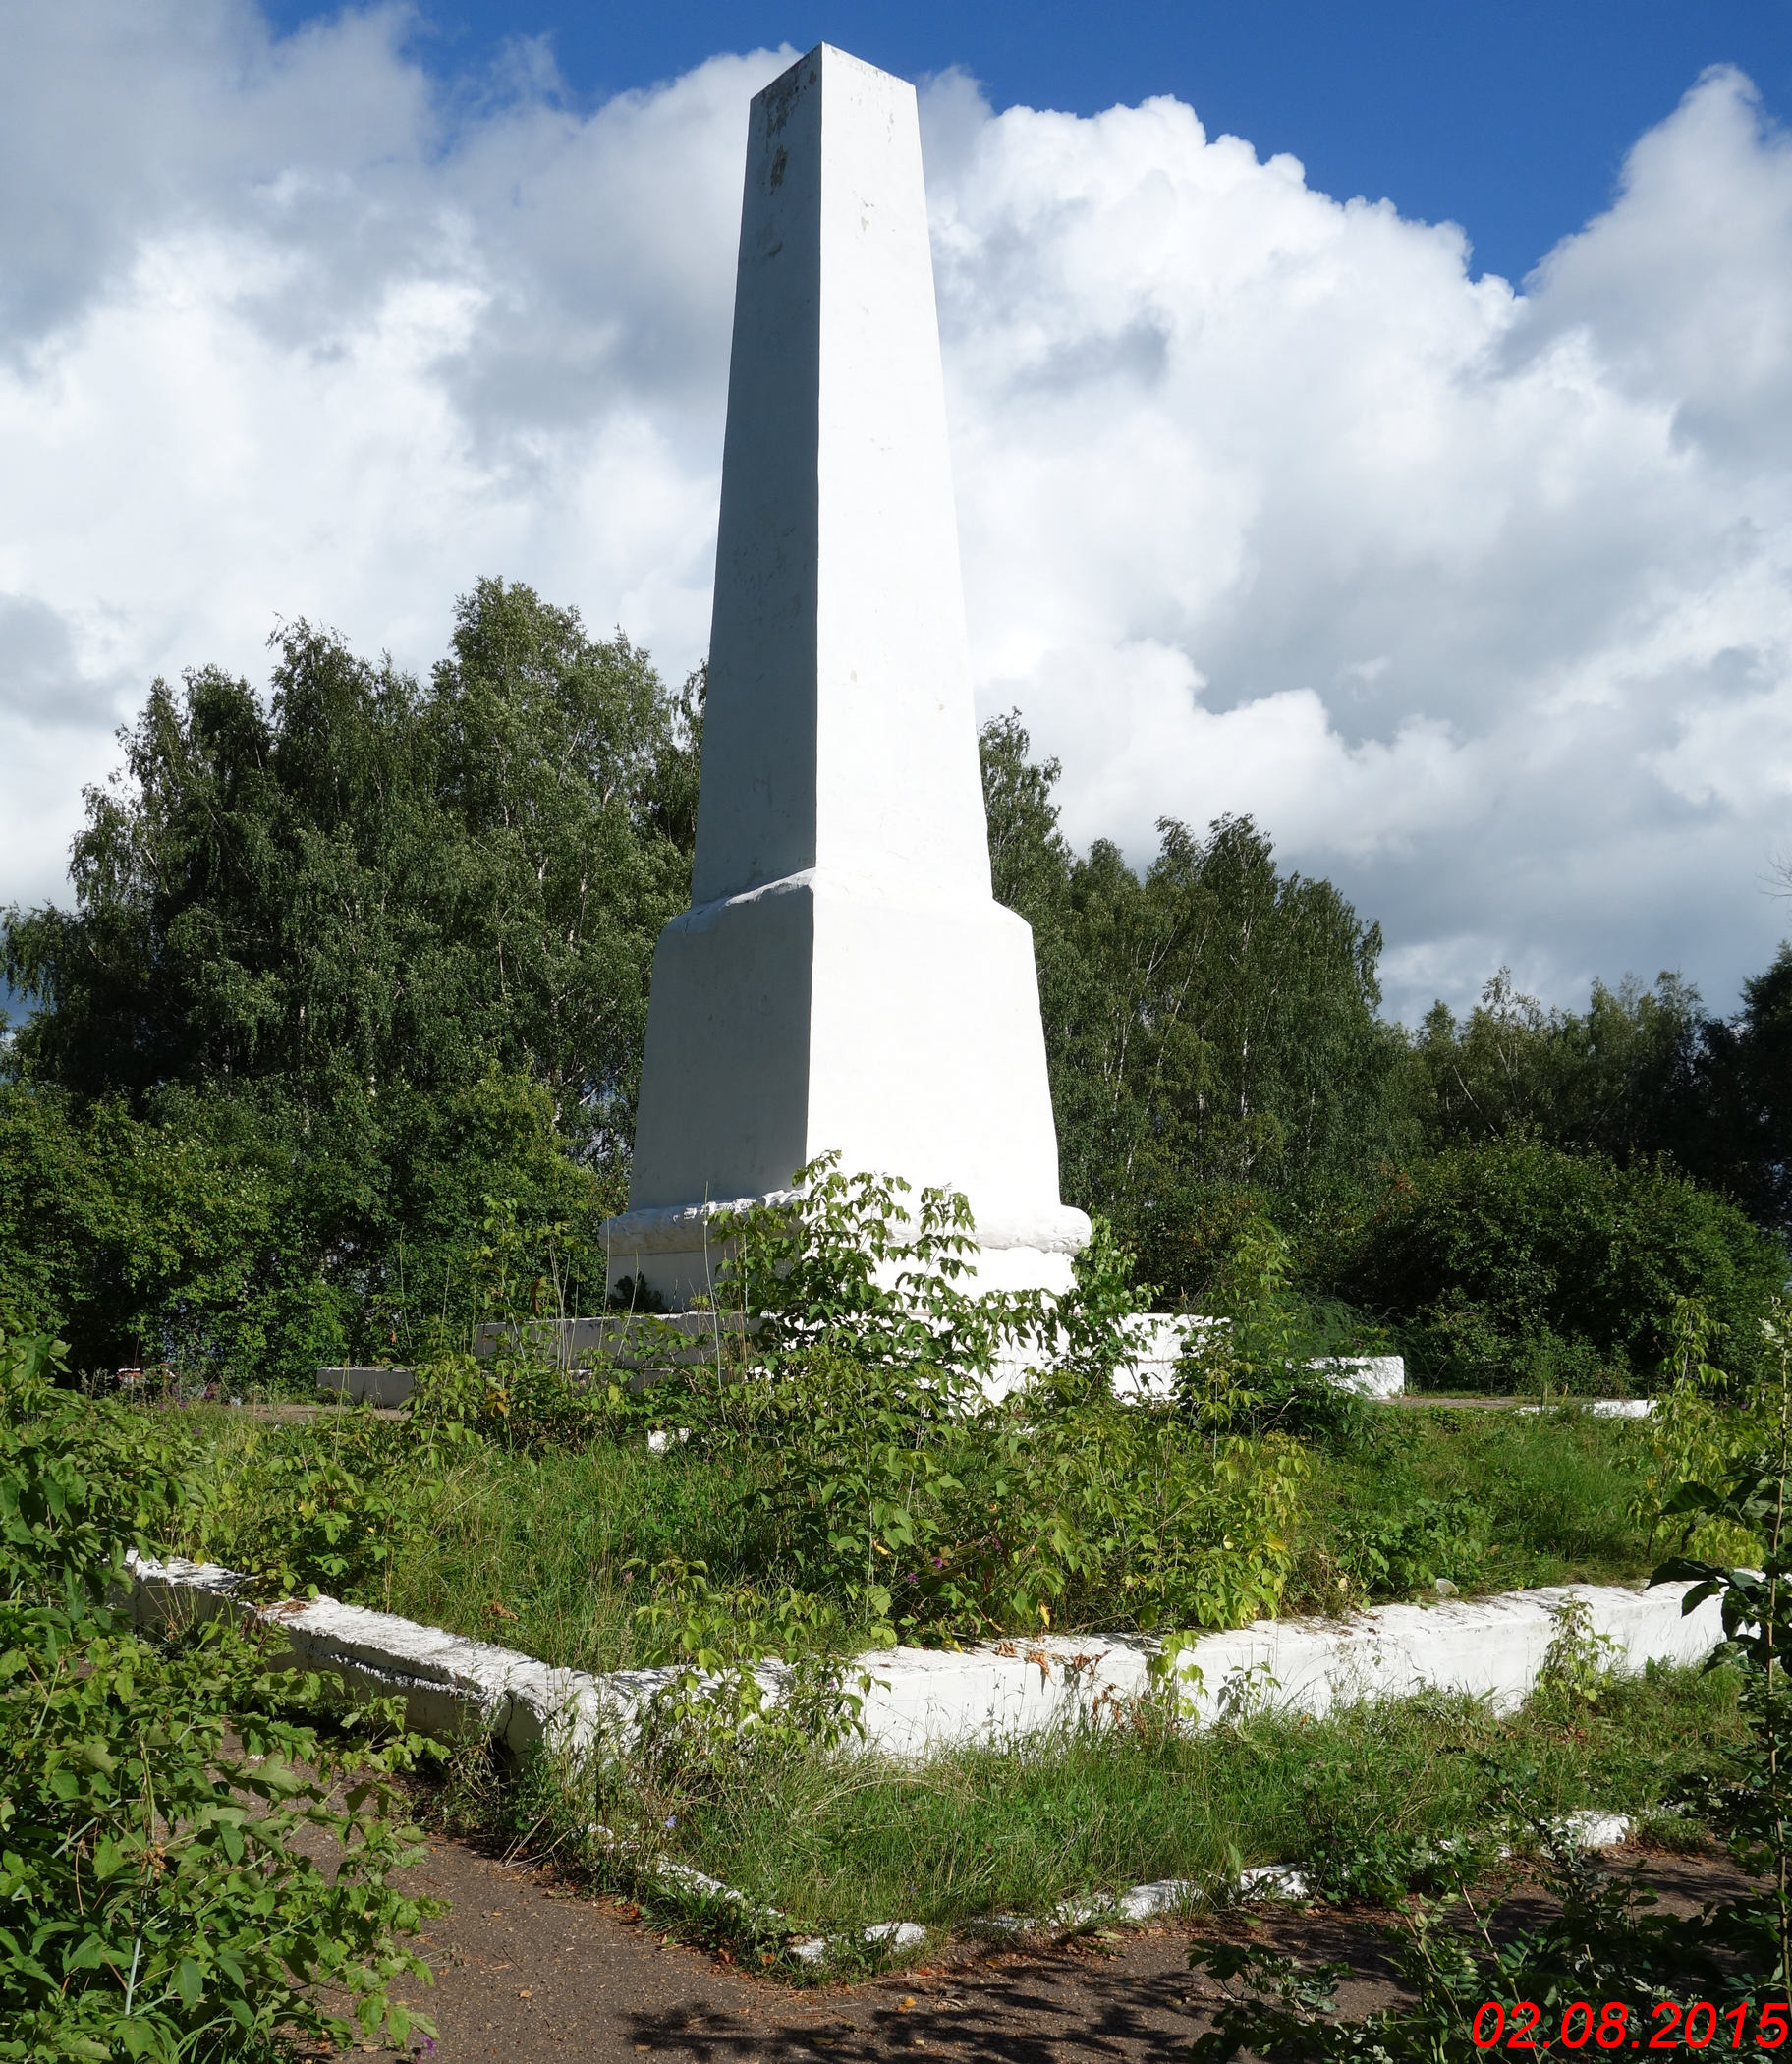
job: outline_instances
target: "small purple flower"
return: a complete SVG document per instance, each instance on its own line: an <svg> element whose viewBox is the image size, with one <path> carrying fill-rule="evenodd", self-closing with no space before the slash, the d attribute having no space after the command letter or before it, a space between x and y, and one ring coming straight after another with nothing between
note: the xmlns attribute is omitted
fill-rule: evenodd
<svg viewBox="0 0 1792 2064"><path fill-rule="evenodd" d="M675 1815L668 1815L664 1822L664 1827L668 1830L676 1829L677 1821Z"/></svg>

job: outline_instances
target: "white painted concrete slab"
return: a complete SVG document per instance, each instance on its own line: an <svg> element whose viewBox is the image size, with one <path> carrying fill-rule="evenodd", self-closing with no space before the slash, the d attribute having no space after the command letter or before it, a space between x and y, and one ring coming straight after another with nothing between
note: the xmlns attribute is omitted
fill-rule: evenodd
<svg viewBox="0 0 1792 2064"><path fill-rule="evenodd" d="M1649 1660L1695 1663L1723 1638L1715 1600L1683 1619L1679 1602L1687 1587L1664 1586L1645 1593L1614 1586L1575 1586L1478 1599L1382 1606L1343 1621L1259 1621L1242 1630L1201 1636L1177 1656L1189 1714L1205 1725L1247 1709L1272 1708L1322 1715L1338 1704L1407 1696L1427 1688L1465 1693L1510 1710L1532 1690L1558 1628L1557 1612L1570 1599L1586 1603L1591 1633L1611 1639L1621 1665L1638 1670ZM997 1739L1122 1706L1147 1692L1155 1644L1143 1639L1054 1637L993 1645L957 1654L903 1648L859 1658L881 1681L868 1697L865 1713L868 1742L887 1754L915 1757L945 1742Z"/></svg>
<svg viewBox="0 0 1792 2064"><path fill-rule="evenodd" d="M473 1328L472 1351L476 1359L491 1360L507 1345L529 1350L577 1374L602 1363L626 1373L637 1390L673 1367L699 1366L721 1356L723 1334L738 1339L746 1327L741 1312L689 1311L658 1315L606 1314L592 1318L482 1323ZM1177 1368L1189 1338L1202 1329L1223 1326L1226 1321L1201 1314L1147 1314L1129 1322L1133 1346L1113 1377L1114 1394L1126 1403L1163 1403L1175 1397ZM1399 1394L1404 1388L1404 1362L1398 1355L1367 1358L1336 1358L1311 1365L1341 1385L1379 1399ZM402 1402L414 1385L410 1370L324 1370L317 1372L320 1388L348 1388L350 1396L379 1404ZM1007 1348L998 1357L984 1391L994 1401L1019 1388L1045 1358L1045 1350L1024 1344ZM997 1255L984 1255L984 1281L999 1271ZM345 1386L339 1379L348 1376L366 1380Z"/></svg>
<svg viewBox="0 0 1792 2064"><path fill-rule="evenodd" d="M1577 1409L1592 1418L1637 1420L1654 1417L1657 1401L1652 1398L1638 1399L1588 1399L1563 1398L1549 1405L1534 1405L1518 1406L1517 1411L1520 1416L1537 1416L1546 1412L1564 1409Z"/></svg>
<svg viewBox="0 0 1792 2064"><path fill-rule="evenodd" d="M1365 1357L1332 1357L1310 1365L1337 1384L1367 1397L1384 1399L1403 1394L1406 1386L1404 1359L1399 1354Z"/></svg>
<svg viewBox="0 0 1792 2064"><path fill-rule="evenodd" d="M248 1580L224 1568L172 1558L162 1563L133 1557L133 1611L140 1624L165 1624L187 1613L237 1610L279 1636L293 1667L328 1672L380 1696L403 1696L409 1726L445 1739L488 1736L517 1753L547 1736L574 1742L588 1740L601 1725L623 1725L633 1704L657 1679L654 1673L621 1673L605 1678L555 1668L526 1654L324 1596L252 1607L241 1603Z"/></svg>
<svg viewBox="0 0 1792 2064"><path fill-rule="evenodd" d="M1113 1379L1116 1397L1129 1402L1166 1402L1176 1395L1177 1370L1190 1339L1201 1329L1225 1326L1226 1320L1196 1314L1143 1314L1133 1322L1134 1350ZM1385 1399L1405 1392L1405 1369L1403 1357L1389 1355L1372 1357L1333 1357L1308 1365L1334 1383L1368 1397Z"/></svg>

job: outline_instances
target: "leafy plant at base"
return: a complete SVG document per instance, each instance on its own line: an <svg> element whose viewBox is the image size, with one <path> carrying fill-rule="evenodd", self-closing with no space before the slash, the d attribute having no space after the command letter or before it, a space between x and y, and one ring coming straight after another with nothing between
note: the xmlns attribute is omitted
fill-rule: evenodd
<svg viewBox="0 0 1792 2064"><path fill-rule="evenodd" d="M654 1595L637 1611L649 1666L671 1666L674 1674L651 1696L640 1720L639 1752L648 1768L661 1776L692 1772L722 1758L833 1750L863 1733L862 1710L873 1679L863 1670L851 1679L843 1651L847 1630L837 1608L786 1586L772 1591L713 1585L704 1564L675 1559L655 1565L648 1574Z"/></svg>
<svg viewBox="0 0 1792 2064"><path fill-rule="evenodd" d="M728 1250L714 1369L686 1370L660 1409L712 1447L751 1449L762 1479L752 1494L802 1590L837 1601L867 1635L956 1639L1078 1623L1160 1627L1229 1624L1275 1607L1291 1559L1292 1518L1306 1460L1289 1440L1201 1433L1178 1410L1116 1404L1113 1371L1138 1347L1132 1322L1152 1294L1133 1281L1130 1254L1100 1228L1065 1296L974 1294L975 1231L963 1197L925 1191L911 1209L900 1182L841 1174L830 1159L802 1172L791 1203L720 1221ZM986 1390L1002 1350L1036 1364L1028 1381L999 1403Z"/></svg>
<svg viewBox="0 0 1792 2064"><path fill-rule="evenodd" d="M252 2056L288 2031L337 2042L428 2029L389 1995L399 1976L427 1977L426 1966L398 1943L433 1907L402 1895L389 1878L419 1854L410 1832L394 1818L389 1773L409 1761L419 1745L341 1726L316 1680L272 1679L260 1649L226 1617L156 1643L140 1636L106 1600L126 1580L126 1550L144 1551L198 1495L192 1439L51 1385L57 1347L42 1339L0 1343L0 2059L197 2059ZM346 1991L350 2013L326 2009L316 1987ZM335 1869L309 1852L319 1836L338 1850Z"/></svg>
<svg viewBox="0 0 1792 2064"><path fill-rule="evenodd" d="M1018 1441L1023 1459L1008 1523L1017 1603L1032 1593L1066 1600L1081 1624L1109 1623L1164 1632L1234 1626L1276 1611L1293 1562L1296 1523L1309 1463L1303 1448L1285 1436L1198 1435L1174 1408L1124 1406L1098 1397L1058 1411L1038 1410Z"/></svg>
<svg viewBox="0 0 1792 2064"><path fill-rule="evenodd" d="M1720 1514L1703 1513L1696 1502L1675 1513L1673 1503L1687 1484L1720 1482L1769 1441L1778 1404L1778 1374L1771 1367L1739 1381L1710 1360L1724 1331L1696 1299L1677 1299L1669 1323L1670 1348L1660 1367L1661 1390L1649 1427L1652 1464L1631 1506L1636 1518L1649 1524L1652 1543L1669 1517L1679 1519L1680 1549L1712 1563L1751 1560L1759 1548L1756 1538Z"/></svg>
<svg viewBox="0 0 1792 2064"><path fill-rule="evenodd" d="M209 1497L196 1533L203 1553L252 1577L259 1595L280 1598L321 1590L334 1596L387 1590L395 1561L428 1531L434 1485L409 1429L360 1411L325 1415L308 1423L274 1426L258 1435L241 1466L226 1476Z"/></svg>
<svg viewBox="0 0 1792 2064"><path fill-rule="evenodd" d="M1311 1362L1303 1336L1304 1324L1291 1297L1292 1255L1288 1239L1262 1216L1252 1216L1238 1224L1231 1253L1209 1283L1202 1308L1212 1323L1191 1329L1179 1372L1179 1390L1198 1424L1209 1431L1273 1432L1342 1445L1364 1438L1371 1409L1362 1396Z"/></svg>
<svg viewBox="0 0 1792 2064"><path fill-rule="evenodd" d="M419 1365L408 1409L410 1430L423 1445L450 1448L477 1437L518 1452L576 1449L637 1429L651 1416L647 1407L629 1395L622 1372L601 1363L591 1369L570 1370L523 1327L487 1359L451 1351Z"/></svg>
<svg viewBox="0 0 1792 2064"><path fill-rule="evenodd" d="M1622 1645L1593 1630L1591 1608L1584 1598L1568 1597L1553 1609L1556 1630L1540 1670L1535 1695L1547 1706L1568 1709L1596 1705L1611 1684L1613 1671L1623 1660Z"/></svg>

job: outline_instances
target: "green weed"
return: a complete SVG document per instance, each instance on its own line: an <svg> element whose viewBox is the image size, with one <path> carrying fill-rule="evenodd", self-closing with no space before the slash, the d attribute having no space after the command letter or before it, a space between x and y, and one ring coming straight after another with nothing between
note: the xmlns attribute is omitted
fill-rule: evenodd
<svg viewBox="0 0 1792 2064"><path fill-rule="evenodd" d="M1705 1771L1741 1733L1733 1675L1652 1669L1640 1678L1608 1679L1594 1705L1550 1690L1503 1720L1471 1700L1441 1697L1352 1708L1319 1721L1284 1715L1197 1734L1168 1725L1148 1706L1126 1726L1062 1730L995 1746L947 1749L915 1765L856 1753L747 1758L697 1788L579 1806L619 1819L626 1811L661 1856L691 1866L786 1914L793 1929L849 1929L898 1918L959 1927L1000 1914L1047 1918L1060 1903L1166 1878L1212 1886L1254 1862L1295 1862L1322 1898L1378 1900L1428 1881L1441 1861L1499 1835L1505 1790L1519 1781L1537 1812L1553 1816L1586 1807L1650 1815L1689 1774ZM563 1858L582 1847L575 1814L543 1772L512 1789L484 1784L477 1812ZM587 1864L602 1871L615 1866L584 1846Z"/></svg>

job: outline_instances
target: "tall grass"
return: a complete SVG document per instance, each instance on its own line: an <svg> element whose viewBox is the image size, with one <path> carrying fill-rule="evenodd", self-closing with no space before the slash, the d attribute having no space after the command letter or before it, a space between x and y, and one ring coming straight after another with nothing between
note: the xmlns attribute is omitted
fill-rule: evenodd
<svg viewBox="0 0 1792 2064"><path fill-rule="evenodd" d="M479 1441L425 1453L398 1446L403 1429L393 1426L393 1501L414 1502L422 1516L373 1573L333 1586L355 1600L519 1648L557 1664L603 1671L645 1659L633 1615L648 1594L646 1571L671 1557L706 1563L716 1583L774 1587L797 1574L781 1562L777 1534L760 1500L760 1458L739 1445L715 1455L600 1439L577 1450L519 1453ZM1646 1427L1570 1414L1533 1416L1370 1407L1349 1441L1312 1448L1284 1613L1333 1612L1417 1593L1431 1596L1440 1578L1467 1593L1582 1580L1638 1579L1651 1567L1646 1530L1629 1516L1650 1453ZM237 1530L255 1510L256 1484L273 1447L303 1443L321 1456L378 1428L355 1414L332 1415L308 1428L280 1428L216 1410L204 1412L220 1487L238 1480ZM229 1526L180 1545L229 1559L236 1543Z"/></svg>
<svg viewBox="0 0 1792 2064"><path fill-rule="evenodd" d="M1589 1807L1650 1816L1683 1774L1703 1769L1741 1732L1733 1674L1650 1669L1643 1677L1606 1682L1594 1701L1555 1684L1507 1719L1463 1697L1430 1697L1354 1708L1322 1720L1271 1716L1208 1732L1188 1733L1142 1715L1133 1727L1086 1728L936 1753L919 1766L856 1755L749 1759L692 1791L630 1800L629 1815L672 1856L785 1913L796 1927L850 1928L899 1918L954 1926L996 1915L1046 1916L1062 1902L1170 1878L1214 1884L1254 1862L1294 1862L1335 1897L1387 1898L1424 1877L1444 1841L1498 1841L1505 1797L1514 1790L1542 1817ZM523 1825L562 1817L563 1854L576 1847L578 1809L551 1786L530 1786ZM1693 1840L1689 1822L1659 1822Z"/></svg>
<svg viewBox="0 0 1792 2064"><path fill-rule="evenodd" d="M1302 1556L1284 1608L1291 1611L1332 1610L1423 1590L1442 1578L1469 1593L1587 1581L1633 1580L1652 1566L1647 1527L1631 1515L1645 1482L1651 1455L1649 1429L1639 1422L1595 1420L1572 1408L1529 1417L1508 1412L1380 1407L1373 1412L1366 1438L1320 1453L1310 1484Z"/></svg>
<svg viewBox="0 0 1792 2064"><path fill-rule="evenodd" d="M1649 1569L1646 1532L1626 1515L1648 1449L1639 1426L1571 1415L1535 1417L1378 1409L1367 1443L1316 1457L1288 1611L1329 1611L1428 1590L1442 1576L1467 1593L1535 1585L1638 1578ZM644 1594L639 1568L673 1553L705 1561L719 1580L776 1583L781 1577L768 1529L755 1515L751 1464L737 1452L726 1461L602 1444L577 1454L520 1456L482 1448L447 1476L429 1536L401 1557L391 1579L391 1610L522 1648L556 1663L597 1670L629 1666L642 1658L631 1616Z"/></svg>
<svg viewBox="0 0 1792 2064"><path fill-rule="evenodd" d="M557 1664L598 1671L635 1666L644 1657L632 1615L645 1594L644 1569L672 1555L705 1562L719 1578L747 1580L765 1575L769 1551L747 1507L754 1484L741 1466L604 1443L577 1453L521 1456L483 1447L444 1474L430 1534L401 1557L392 1576L390 1610L512 1646Z"/></svg>

